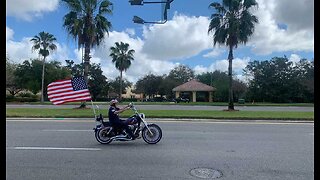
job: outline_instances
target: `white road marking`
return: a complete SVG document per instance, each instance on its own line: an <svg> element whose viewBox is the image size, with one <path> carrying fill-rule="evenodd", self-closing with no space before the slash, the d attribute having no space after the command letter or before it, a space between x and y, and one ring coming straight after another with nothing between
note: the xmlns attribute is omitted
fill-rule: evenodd
<svg viewBox="0 0 320 180"><path fill-rule="evenodd" d="M300 125L298 124L307 125L313 125L313 122L308 123L300 122L264 122L254 121L250 122L246 121L243 122L239 121L240 122L234 121L215 121L217 122L211 121L148 121L151 122L155 122L153 123L160 122L168 122L177 123L181 122L194 123L204 123L221 124L261 124L278 125L294 125L292 124Z"/></svg>
<svg viewBox="0 0 320 180"><path fill-rule="evenodd" d="M14 148L10 148L8 149L23 150L72 150L77 151L75 150L88 151L98 151L102 149L98 148L67 148L51 147L12 147Z"/></svg>
<svg viewBox="0 0 320 180"><path fill-rule="evenodd" d="M81 122L96 122L93 120L65 120L49 119L6 119L6 121L21 122L78 122L76 123Z"/></svg>
<svg viewBox="0 0 320 180"><path fill-rule="evenodd" d="M66 130L60 129L62 130L48 129L45 129L41 131L45 131L58 132L91 132L94 130Z"/></svg>

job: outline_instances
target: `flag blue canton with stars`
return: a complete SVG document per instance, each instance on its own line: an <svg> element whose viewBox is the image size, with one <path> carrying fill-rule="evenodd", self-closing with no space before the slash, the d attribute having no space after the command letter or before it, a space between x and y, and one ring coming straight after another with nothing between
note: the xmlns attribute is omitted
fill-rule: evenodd
<svg viewBox="0 0 320 180"><path fill-rule="evenodd" d="M80 76L82 77L76 77L72 78L71 82L72 84L73 90L76 91L85 89L89 89L88 88L85 81L84 77Z"/></svg>

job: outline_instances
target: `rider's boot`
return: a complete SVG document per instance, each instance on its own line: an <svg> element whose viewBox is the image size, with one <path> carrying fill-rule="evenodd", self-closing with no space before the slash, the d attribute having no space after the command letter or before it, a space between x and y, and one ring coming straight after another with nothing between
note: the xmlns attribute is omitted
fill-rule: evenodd
<svg viewBox="0 0 320 180"><path fill-rule="evenodd" d="M134 138L138 139L142 137L138 134L140 133L137 133L133 135L136 137Z"/></svg>
<svg viewBox="0 0 320 180"><path fill-rule="evenodd" d="M136 138L136 137L132 132L132 131L128 132L127 133L127 137L132 140L135 140Z"/></svg>

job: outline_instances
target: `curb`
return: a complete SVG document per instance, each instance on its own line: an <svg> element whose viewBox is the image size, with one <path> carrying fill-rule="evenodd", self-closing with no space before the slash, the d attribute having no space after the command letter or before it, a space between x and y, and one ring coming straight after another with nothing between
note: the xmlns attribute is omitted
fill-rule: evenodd
<svg viewBox="0 0 320 180"><path fill-rule="evenodd" d="M183 122L259 122L264 123L262 122L277 123L314 123L314 120L262 120L264 119L260 120L259 119L255 120L246 119L242 120L234 119L197 119L179 118L148 118L147 121L165 121L170 122L174 121ZM6 118L6 120L41 120L71 120L69 121L76 120L81 120L85 121L86 120L92 121L95 119L93 118L20 118L8 117L10 118Z"/></svg>

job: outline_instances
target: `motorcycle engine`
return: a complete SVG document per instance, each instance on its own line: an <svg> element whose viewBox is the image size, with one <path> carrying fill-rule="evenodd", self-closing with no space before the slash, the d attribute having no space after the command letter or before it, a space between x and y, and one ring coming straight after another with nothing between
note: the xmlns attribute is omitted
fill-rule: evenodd
<svg viewBox="0 0 320 180"><path fill-rule="evenodd" d="M132 125L128 125L130 130L133 131L134 130L134 126Z"/></svg>

